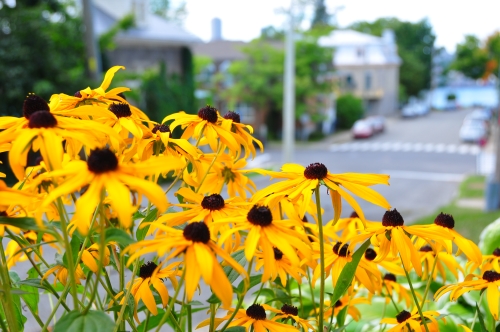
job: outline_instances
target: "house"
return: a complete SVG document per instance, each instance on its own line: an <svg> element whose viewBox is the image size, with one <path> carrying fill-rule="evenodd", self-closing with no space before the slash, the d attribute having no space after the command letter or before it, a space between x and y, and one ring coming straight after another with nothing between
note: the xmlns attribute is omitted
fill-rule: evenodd
<svg viewBox="0 0 500 332"><path fill-rule="evenodd" d="M320 38L319 42L321 46L334 48L333 64L335 68L335 78L338 83L339 93L350 93L364 100L367 115L388 115L395 114L398 109L399 83L399 68L401 64L401 60L398 55L394 32L390 30L384 30L382 37L373 36L352 30L335 30L330 35Z"/></svg>
<svg viewBox="0 0 500 332"><path fill-rule="evenodd" d="M109 66L122 65L126 67L128 71L140 72L153 67L157 68L162 60L165 64L169 73L183 74L188 66L191 66L191 45L201 42L201 39L172 22L168 21L161 17L151 13L149 9L148 0L93 0L93 23L95 34L99 36L108 31L121 19L132 12L135 19L135 26L128 30L119 32L114 39L116 46L113 50L107 52Z"/></svg>

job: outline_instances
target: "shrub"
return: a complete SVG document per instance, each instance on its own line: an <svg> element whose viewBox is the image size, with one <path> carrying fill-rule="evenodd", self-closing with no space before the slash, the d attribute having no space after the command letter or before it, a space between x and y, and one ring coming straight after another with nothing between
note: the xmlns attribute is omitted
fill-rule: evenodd
<svg viewBox="0 0 500 332"><path fill-rule="evenodd" d="M338 97L337 102L336 101L337 117L337 128L343 129L347 129L351 128L355 121L363 117L364 111L361 99L349 94Z"/></svg>

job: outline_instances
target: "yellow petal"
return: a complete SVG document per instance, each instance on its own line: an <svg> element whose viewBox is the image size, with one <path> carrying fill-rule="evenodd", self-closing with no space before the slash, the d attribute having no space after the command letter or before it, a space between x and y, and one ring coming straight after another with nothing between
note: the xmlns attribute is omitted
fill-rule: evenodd
<svg viewBox="0 0 500 332"><path fill-rule="evenodd" d="M494 283L490 283L488 284L487 293L487 300L489 309L491 313L495 320L498 320L499 299L499 293L498 286Z"/></svg>

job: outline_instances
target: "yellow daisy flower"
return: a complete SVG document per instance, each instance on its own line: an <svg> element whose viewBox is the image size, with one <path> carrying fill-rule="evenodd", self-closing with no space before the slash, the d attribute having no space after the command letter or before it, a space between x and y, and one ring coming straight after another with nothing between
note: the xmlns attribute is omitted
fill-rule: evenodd
<svg viewBox="0 0 500 332"><path fill-rule="evenodd" d="M443 286L436 292L435 297L436 300L446 293L450 291L450 300L454 301L465 293L470 291L486 289L487 300L489 309L495 320L499 320L498 312L500 291L499 293L500 279L500 273L492 270L490 271L485 271L480 278L480 276L473 274L469 274L464 281L457 284L447 285Z"/></svg>
<svg viewBox="0 0 500 332"><path fill-rule="evenodd" d="M7 217L15 217L15 212L13 212L13 208L17 206L24 208L31 204L34 198L34 196L20 190L10 188L6 185L4 181L0 180L0 216ZM10 226L6 226L0 223L0 237L4 237L5 227L13 228Z"/></svg>
<svg viewBox="0 0 500 332"><path fill-rule="evenodd" d="M475 262L477 264L481 264L482 260L482 255L479 249L475 243L470 240L465 238L453 229L455 224L454 219L452 215L443 213L442 212L434 219L434 224L428 225L418 225L412 226L413 229L426 230L432 230L444 234L448 234L450 239L446 239L444 242L445 247L450 254L452 250L452 242L455 243L459 250L457 253L463 252L468 259Z"/></svg>
<svg viewBox="0 0 500 332"><path fill-rule="evenodd" d="M89 185L88 189L78 200L76 204L76 212L70 226L76 226L81 234L86 234L90 225L91 217L101 198L101 193L105 189L110 199L112 208L118 215L118 219L123 227L128 228L132 225L132 215L135 209L130 200L130 191L133 190L146 197L162 212L166 210L168 205L167 199L159 185L143 179L146 175L157 174L184 167L184 162L179 158L163 156L152 158L146 161L134 164L128 163L120 163L114 153L107 149L98 149L91 151L87 161L75 160L68 163L64 169L49 173L47 177L65 177L65 181L47 195L41 207L49 206L58 197L73 193L85 186Z"/></svg>
<svg viewBox="0 0 500 332"><path fill-rule="evenodd" d="M179 112L165 117L162 123L173 120L169 125L172 132L176 127L180 126L184 131L181 138L186 139L192 138L196 140L200 139L204 136L204 140L200 140L200 145L208 144L211 148L213 152L217 152L218 148L218 140L226 146L231 151L237 154L241 151L240 146L231 130L232 121L224 119L220 116L218 110L211 106L207 106L200 109L196 115L187 114L183 112Z"/></svg>
<svg viewBox="0 0 500 332"><path fill-rule="evenodd" d="M378 248L367 248L364 254L361 259L366 265L373 266L373 268L378 269L378 266L382 267L384 270L396 275L404 276L405 274L403 269L402 269L400 260L396 257L393 257L390 252L384 260L379 261L378 259L375 263L375 259L377 258L378 252L377 253Z"/></svg>
<svg viewBox="0 0 500 332"><path fill-rule="evenodd" d="M361 297L354 297L354 294L346 294L332 306L330 301L325 301L325 306L330 307L324 313L324 320L327 321L331 318L332 312L333 310L333 315L336 317L340 311L347 307L347 314L351 316L355 321L359 321L361 317L361 314L358 308L355 307L355 305L364 304L370 304L370 302L367 298Z"/></svg>
<svg viewBox="0 0 500 332"><path fill-rule="evenodd" d="M398 324L387 331L388 332L402 332L423 331L423 327L422 323L421 318L418 312L414 309L411 313L405 310L401 311L395 318L385 318L380 321L381 324L392 324L390 325ZM436 319L439 315L439 312L435 311L424 311L422 315L430 321L426 323L430 331L439 331L438 323Z"/></svg>
<svg viewBox="0 0 500 332"><path fill-rule="evenodd" d="M399 303L403 300L405 301L406 307L410 307L412 300L409 292L407 289L397 282L397 279L395 275L391 273L386 273L383 278L383 283L388 293L386 296L386 303L390 303L390 298L397 294L398 296L396 302ZM417 292L417 296L419 295Z"/></svg>
<svg viewBox="0 0 500 332"><path fill-rule="evenodd" d="M251 170L264 175L269 175L274 178L282 178L287 179L287 181L275 183L257 192L252 199L255 202L259 202L264 198L264 205L274 205L275 200L287 195L292 201L302 197L304 201L299 212L302 218L312 197L312 192L319 184L323 184L329 188L336 215L340 215L341 208L340 197L344 198L353 208L361 219L364 220L364 215L359 205L347 191L349 191L358 196L372 203L387 209L391 207L384 197L372 189L367 187L377 184L384 184L388 185L389 175L363 174L350 173L338 174L333 174L329 173L325 165L321 163L313 163L306 167L296 164L287 164L283 165L280 172L275 172L257 169Z"/></svg>
<svg viewBox="0 0 500 332"><path fill-rule="evenodd" d="M271 308L267 305L253 304L246 309L239 309L235 315L234 318L228 326L228 327L243 326L247 332L252 329L256 332L296 332L298 329L292 326L280 323L267 319L266 311L265 307ZM216 328L223 322L231 317L235 309L228 310L227 315L221 318L215 318L215 326ZM210 319L208 319L199 324L196 328L200 328L206 326L210 323Z"/></svg>
<svg viewBox="0 0 500 332"><path fill-rule="evenodd" d="M140 241L127 247L124 252L131 254L127 264L130 265L134 260L143 255L154 252L161 257L173 250L173 252L166 258L169 259L178 255L184 252L184 257L183 268L186 269L185 275L187 300L191 302L194 292L198 287L201 276L206 284L210 285L213 291L218 297L225 307L229 307L231 303L233 292L232 286L219 263L215 255L220 256L223 260L245 278L247 278L245 270L228 254L220 248L211 240L209 227L203 222L194 222L189 224L182 230L177 229L161 225L156 226L163 232L156 235L154 239Z"/></svg>
<svg viewBox="0 0 500 332"><path fill-rule="evenodd" d="M500 248L496 248L492 253L491 255L483 255L483 260L481 269L481 273L487 270L495 270L496 272L500 272ZM476 267L477 269L477 265L472 263L473 262L469 262L470 265L474 265L473 269L470 271L473 271Z"/></svg>
<svg viewBox="0 0 500 332"><path fill-rule="evenodd" d="M157 307L151 287L152 286L160 296L164 308L167 306L169 297L168 289L164 283L164 279L168 278L176 289L178 283L176 277L182 275L178 269L180 262L175 262L163 268L163 263L157 264L150 261L140 267L139 272L139 277L127 284L126 289L128 289L131 282L133 282L131 293L136 303L134 315L138 322L137 309L137 305L141 299L147 308L153 315L158 315ZM108 305L111 306L116 300L124 295L124 291L120 291ZM125 298L123 297L119 304L123 304Z"/></svg>
<svg viewBox="0 0 500 332"><path fill-rule="evenodd" d="M399 255L404 265L403 267L408 271L413 267L418 275L421 276L422 272L420 257L413 243L407 234L413 235L424 239L428 242L435 241L444 244L445 240L451 239L452 236L447 233L437 229L431 228L423 228L416 226L405 226L403 216L395 209L384 212L381 224L374 223L367 227L362 234L355 236L351 239L351 250L358 243L371 239L372 243L380 248L378 256L374 261L377 262L384 260L391 250L393 257Z"/></svg>
<svg viewBox="0 0 500 332"><path fill-rule="evenodd" d="M458 280L458 274L459 270L464 275L464 270L456 260L455 257L445 252L439 250L436 254L432 247L428 245L420 247L419 252L421 259L421 261L424 267L422 276L421 280L427 280L430 276L433 280L437 279L438 271L441 276L443 282L446 282L446 267ZM430 275L434 265L436 258L437 260L433 275L431 277Z"/></svg>
<svg viewBox="0 0 500 332"><path fill-rule="evenodd" d="M294 306L286 304L283 305L280 310L276 309L264 304L264 309L269 310L277 314L270 320L275 321L280 319L283 321L290 319L294 321L297 326L297 328L301 327L305 331L314 330L314 327L310 324L308 320L298 317L298 308Z"/></svg>
<svg viewBox="0 0 500 332"><path fill-rule="evenodd" d="M267 253L259 251L255 253L256 261L255 271L257 271L264 267L264 271L262 275L262 282L265 282L269 280L273 281L279 276L282 285L286 288L287 280L287 276L294 278L298 284L302 284L302 278L307 274L298 266L294 266L288 258L277 248L273 248L274 264L265 264L264 258Z"/></svg>
<svg viewBox="0 0 500 332"><path fill-rule="evenodd" d="M252 136L253 132L253 126L247 125L240 123L240 116L237 112L229 111L224 115L224 119L230 120L232 121L231 130L236 134L235 137L240 144L245 148L245 154L244 158L247 159L251 152L253 159L256 155L256 152L254 144L260 148L261 154L264 150L263 145L259 140Z"/></svg>
<svg viewBox="0 0 500 332"><path fill-rule="evenodd" d="M301 252L308 260L310 256L310 249L307 237L304 233L299 233L291 227L302 227L301 223L293 219L287 220L273 220L273 216L271 210L266 206L262 206L254 205L246 215L233 217L220 220L214 223L232 223L232 228L222 233L219 239L219 243L223 243L227 237L230 237L233 233L243 231L248 231L244 246L245 256L249 262L254 256L258 246L260 246L265 254L264 256L265 268L272 270L274 264L273 247L277 248L296 266L300 266L300 260L295 250Z"/></svg>
<svg viewBox="0 0 500 332"><path fill-rule="evenodd" d="M66 285L68 281L68 277L69 277L67 268L65 266L58 264L57 264L53 266L53 267L46 271L42 278L41 282L49 277L50 275L55 273L54 284L55 287L56 285L58 280L64 285ZM81 280L85 280L86 278L85 274L81 267L78 265L76 266L75 275L76 283L81 285Z"/></svg>
<svg viewBox="0 0 500 332"><path fill-rule="evenodd" d="M100 257L99 249L100 247L98 243L96 243L85 249L82 254L81 259L84 265L88 267L93 273L98 273L98 261ZM105 246L104 258L102 263L102 267L109 265L110 261L110 250Z"/></svg>

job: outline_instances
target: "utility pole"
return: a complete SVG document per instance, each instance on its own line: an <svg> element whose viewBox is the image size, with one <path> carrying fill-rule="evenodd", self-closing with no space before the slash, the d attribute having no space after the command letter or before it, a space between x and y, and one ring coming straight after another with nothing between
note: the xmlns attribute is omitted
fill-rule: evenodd
<svg viewBox="0 0 500 332"><path fill-rule="evenodd" d="M500 66L497 75L497 87L498 101L496 113L496 122L494 125L494 130L492 139L494 140L496 159L495 166L495 170L492 178L487 178L486 183L486 187L485 196L486 204L485 211L494 211L500 209Z"/></svg>
<svg viewBox="0 0 500 332"><path fill-rule="evenodd" d="M294 156L295 134L295 56L294 33L294 0L291 0L288 14L288 18L285 41L285 53L284 76L283 120L283 133L282 137L283 145L283 162L288 163L293 162Z"/></svg>
<svg viewBox="0 0 500 332"><path fill-rule="evenodd" d="M95 38L93 26L92 5L92 0L82 0L83 14L83 19L85 27L84 38L85 42L86 60L87 58L86 66L87 74L90 79L97 81L100 79L101 73L101 65L99 48Z"/></svg>

